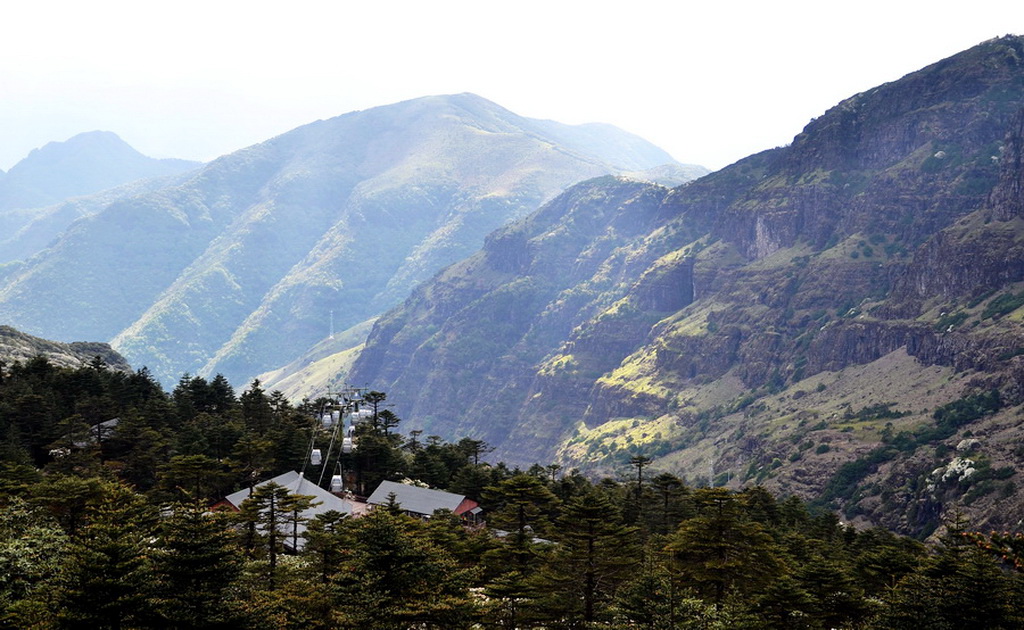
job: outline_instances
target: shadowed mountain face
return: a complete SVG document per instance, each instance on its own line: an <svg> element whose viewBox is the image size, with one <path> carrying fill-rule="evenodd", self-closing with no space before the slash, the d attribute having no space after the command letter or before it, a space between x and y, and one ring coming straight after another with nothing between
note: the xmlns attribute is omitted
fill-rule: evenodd
<svg viewBox="0 0 1024 630"><path fill-rule="evenodd" d="M167 384L186 373L222 373L238 386L257 373L284 365L328 335L331 313L339 331L370 318L401 300L415 284L480 247L485 234L535 208L573 182L605 173L633 171L672 161L667 154L631 135L603 126L572 127L521 118L481 98L469 94L418 99L320 121L214 161L178 185L112 203L97 214L76 223L54 246L8 276L0 288L0 318L29 332L59 339L107 339L136 366L146 365ZM618 145L624 158L606 162Z"/></svg>
<svg viewBox="0 0 1024 630"><path fill-rule="evenodd" d="M670 190L611 177L578 184L528 217L490 235L482 251L442 272L378 320L349 377L387 393L409 426L446 437L472 435L498 447L494 457L524 465L557 457L566 465L614 470L638 454L657 458L655 465L699 481L733 485L760 483L817 498L856 519L925 534L953 502L971 501L977 523L1000 526L1024 504L1024 495L985 472L958 485L935 471L952 463L965 436L979 438L974 462L986 471L1022 469L1024 453L1012 446L1024 438L1018 412L1024 399L1024 329L1024 185L1024 39L1011 36L990 42L842 102L808 125L790 146L758 154L692 183ZM993 387L1002 395L1002 408L977 402ZM984 409L954 417L952 409Z"/></svg>

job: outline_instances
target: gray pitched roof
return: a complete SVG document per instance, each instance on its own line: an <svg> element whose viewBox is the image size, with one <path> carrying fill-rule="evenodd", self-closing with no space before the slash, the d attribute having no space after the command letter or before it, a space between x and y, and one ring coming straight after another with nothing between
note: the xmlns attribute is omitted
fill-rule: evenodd
<svg viewBox="0 0 1024 630"><path fill-rule="evenodd" d="M353 510L350 502L343 499L318 486L313 482L303 477L297 471L291 471L255 485L257 488L273 482L288 489L289 494L314 496L316 505L302 513L303 518L311 520L317 516L333 509L346 515L351 515ZM251 494L247 488L226 496L225 500L238 509L244 500ZM298 528L300 537L305 530L305 526L300 524ZM298 544L300 551L304 544L304 539L300 538Z"/></svg>
<svg viewBox="0 0 1024 630"><path fill-rule="evenodd" d="M389 481L383 481L368 499L367 503L375 505L386 505L390 494L395 493L395 500L403 511L429 515L439 509L447 509L453 511L461 504L465 497L461 495Z"/></svg>

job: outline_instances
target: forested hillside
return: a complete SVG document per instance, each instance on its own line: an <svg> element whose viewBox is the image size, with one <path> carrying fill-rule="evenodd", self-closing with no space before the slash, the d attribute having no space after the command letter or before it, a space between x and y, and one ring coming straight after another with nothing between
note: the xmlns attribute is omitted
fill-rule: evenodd
<svg viewBox="0 0 1024 630"><path fill-rule="evenodd" d="M394 502L357 519L330 511L307 523L303 552L294 556L282 547L301 518L290 506L304 503L277 486L259 488L239 512L206 512L206 508L225 493L304 465L309 445L326 438L320 416L326 400L295 406L255 385L236 397L223 378L184 377L169 395L145 372L110 371L99 359L82 368L61 368L39 358L0 366L0 623L13 628L332 628L395 630L410 628L731 628L1018 628L1024 620L1021 537L972 534L963 519L951 521L942 542L930 548L880 529L859 531L793 497L779 498L754 485L742 491L690 486L672 474L650 472L648 459L636 457L626 478L595 481L551 463L522 470L480 461L489 445L469 438L452 443L414 431L401 435L402 420L382 405L357 428L357 446L344 463L362 486L408 478L479 500L487 526L469 526L451 513L435 513L429 521L411 518ZM370 392L363 400L384 403L386 394ZM97 422L120 419L109 431Z"/></svg>

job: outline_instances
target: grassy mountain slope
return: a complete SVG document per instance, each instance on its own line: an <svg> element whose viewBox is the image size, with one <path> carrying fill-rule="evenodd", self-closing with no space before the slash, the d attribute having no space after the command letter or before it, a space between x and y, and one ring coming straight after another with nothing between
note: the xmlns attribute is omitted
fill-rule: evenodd
<svg viewBox="0 0 1024 630"><path fill-rule="evenodd" d="M141 154L111 132L95 131L76 135L65 142L53 142L33 151L0 179L0 263L26 259L47 246L76 219L93 214L118 199L173 185L175 177L199 167L200 163L183 160L150 158Z"/></svg>
<svg viewBox="0 0 1024 630"><path fill-rule="evenodd" d="M187 172L137 180L95 193L67 199L51 206L0 211L0 263L24 261L56 242L57 238L76 220L96 214L117 201L153 192L180 184L188 177Z"/></svg>
<svg viewBox="0 0 1024 630"><path fill-rule="evenodd" d="M371 318L403 298L413 285L479 247L486 233L525 213L575 181L603 173L647 169L672 159L657 148L611 127L583 132L522 118L474 95L465 94L418 99L319 121L212 162L181 184L119 202L76 224L55 246L23 267L8 273L0 291L0 316L33 333L54 337L107 339L135 365L146 365L167 384L185 373L224 374L237 385L262 372L287 364L326 337L331 310L339 331ZM624 148L622 161L608 164L600 159L618 144ZM551 136L550 129L562 129L566 145Z"/></svg>
<svg viewBox="0 0 1024 630"><path fill-rule="evenodd" d="M970 503L992 524L1006 521L990 502L996 495L1022 503L1006 470L1021 468L1024 456L1001 443L1016 438L1023 372L1021 312L1024 293L1021 131L1024 101L1024 39L1009 37L989 42L843 102L809 124L790 146L759 154L673 191L610 179L583 183L522 221L491 236L480 253L446 270L378 322L350 375L401 400L398 412L431 433L476 436L498 446L497 456L524 464L558 455L569 465L613 469L639 453L658 458L657 465L720 484L761 483L815 497L856 517L924 534L953 502ZM974 463L978 485L938 486L928 476L953 463L957 446L974 431L986 431ZM1002 394L999 406L983 396L993 388Z"/></svg>
<svg viewBox="0 0 1024 630"><path fill-rule="evenodd" d="M316 344L290 363L277 369L266 372L257 376L266 391L280 391L290 400L314 399L329 391L339 391L345 387L347 377L353 362L363 348L363 344L376 318L358 324L347 330L324 339Z"/></svg>

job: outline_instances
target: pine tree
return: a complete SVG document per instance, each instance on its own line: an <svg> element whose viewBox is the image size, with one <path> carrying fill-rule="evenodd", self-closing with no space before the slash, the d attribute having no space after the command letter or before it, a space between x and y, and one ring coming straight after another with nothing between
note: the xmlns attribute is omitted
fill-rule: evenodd
<svg viewBox="0 0 1024 630"><path fill-rule="evenodd" d="M315 500L314 496L306 495L288 494L280 504L280 508L283 514L283 520L285 527L285 531L290 540L290 548L296 552L300 549L299 544L299 527L309 520L303 513L322 503Z"/></svg>
<svg viewBox="0 0 1024 630"><path fill-rule="evenodd" d="M655 630L667 630L675 628L678 600L676 589L670 574L649 552L638 573L622 584L617 591L611 610L617 626Z"/></svg>
<svg viewBox="0 0 1024 630"><path fill-rule="evenodd" d="M681 479L669 473L660 473L651 480L651 486L657 499L647 515L652 531L659 534L666 534L672 532L683 518L689 515L686 503L689 492L683 483Z"/></svg>
<svg viewBox="0 0 1024 630"><path fill-rule="evenodd" d="M763 618L765 628L784 630L794 630L820 628L807 612L814 606L814 600L789 574L781 574L774 580L754 599L752 608Z"/></svg>
<svg viewBox="0 0 1024 630"><path fill-rule="evenodd" d="M810 605L802 609L821 627L829 628L855 625L862 621L868 612L863 595L863 590L856 585L845 566L833 559L821 555L815 554L796 571L797 583L809 597Z"/></svg>
<svg viewBox="0 0 1024 630"><path fill-rule="evenodd" d="M255 488L251 495L243 501L240 507L239 518L244 522L247 535L246 545L252 550L256 548L256 538L262 538L268 563L268 585L272 591L276 585L277 560L285 538L285 526L288 517L289 501L288 489L274 482L270 482Z"/></svg>
<svg viewBox="0 0 1024 630"><path fill-rule="evenodd" d="M501 506L490 513L489 522L492 526L510 531L510 535L506 538L506 551L516 569L524 573L536 555L536 546L533 541L534 537L546 535L549 525L548 514L558 505L558 499L538 477L520 473L486 490L485 496L491 504Z"/></svg>
<svg viewBox="0 0 1024 630"><path fill-rule="evenodd" d="M372 514L352 522L353 544L350 556L339 576L342 595L339 604L348 622L342 627L365 630L397 630L415 627L420 628L452 629L467 628L473 623L477 606L469 591L473 572L462 568L444 551L431 544L416 521L409 517L391 514L388 510L375 510Z"/></svg>
<svg viewBox="0 0 1024 630"><path fill-rule="evenodd" d="M617 509L604 494L592 492L587 495L576 497L566 505L556 527L559 544L548 558L540 573L540 590L546 593L546 608L558 620L577 620L589 624L607 616L606 611L618 587L637 566L640 553L638 544L639 534L636 528L623 525Z"/></svg>
<svg viewBox="0 0 1024 630"><path fill-rule="evenodd" d="M247 432L264 437L274 424L274 409L269 398L262 388L259 379L254 379L247 390L240 397L240 401L243 419Z"/></svg>
<svg viewBox="0 0 1024 630"><path fill-rule="evenodd" d="M73 586L69 588L66 608L62 613L63 624L70 628L107 628L118 629L128 626L146 626L151 620L152 607L149 593L153 580L150 559L150 546L156 519L155 511L140 497L125 486L105 483L101 499L89 506L87 516L88 522L73 542L71 558L74 574Z"/></svg>
<svg viewBox="0 0 1024 630"><path fill-rule="evenodd" d="M312 558L312 563L321 583L327 584L340 569L343 558L351 547L349 534L349 529L345 525L346 515L334 510L330 510L317 515L309 522L305 533L306 543L304 547L304 553L307 559Z"/></svg>
<svg viewBox="0 0 1024 630"><path fill-rule="evenodd" d="M221 513L208 513L200 502L174 506L172 517L163 522L154 561L155 578L158 586L156 603L164 624L172 628L231 628L231 620L227 603L229 591L240 570L239 551L234 544L227 520Z"/></svg>
<svg viewBox="0 0 1024 630"><path fill-rule="evenodd" d="M484 627L511 630L532 627L535 621L539 623L538 614L540 607L538 603L541 595L533 581L519 571L508 571L487 582L482 590L484 597L481 613L481 620Z"/></svg>
<svg viewBox="0 0 1024 630"><path fill-rule="evenodd" d="M54 517L68 535L76 537L87 522L90 505L99 501L105 490L104 484L97 478L83 479L75 476L57 475L48 475L42 482L31 487L29 491L31 503L42 507Z"/></svg>
<svg viewBox="0 0 1024 630"><path fill-rule="evenodd" d="M164 465L160 467L158 487L164 495L174 500L199 500L215 498L223 495L228 486L229 476L222 463L205 455L175 455Z"/></svg>
<svg viewBox="0 0 1024 630"><path fill-rule="evenodd" d="M730 593L748 594L765 585L782 570L778 552L771 537L761 524L744 519L735 496L722 488L700 489L693 496L699 515L683 522L671 538L668 548L673 557L676 570L704 596L720 605Z"/></svg>
<svg viewBox="0 0 1024 630"><path fill-rule="evenodd" d="M983 550L976 547L964 535L965 522L958 513L948 525L949 531L942 539L943 545L937 556L916 572L903 578L886 598L885 608L876 622L876 628L891 628L895 630L926 627L931 628L1005 630L1021 627L1024 620L1020 610L1019 592L1015 592L1016 583L1007 577L995 561Z"/></svg>
<svg viewBox="0 0 1024 630"><path fill-rule="evenodd" d="M0 627L23 628L47 628L55 624L62 598L70 579L67 558L71 543L69 538L56 522L41 510L32 506L20 498L10 498L0 509Z"/></svg>

